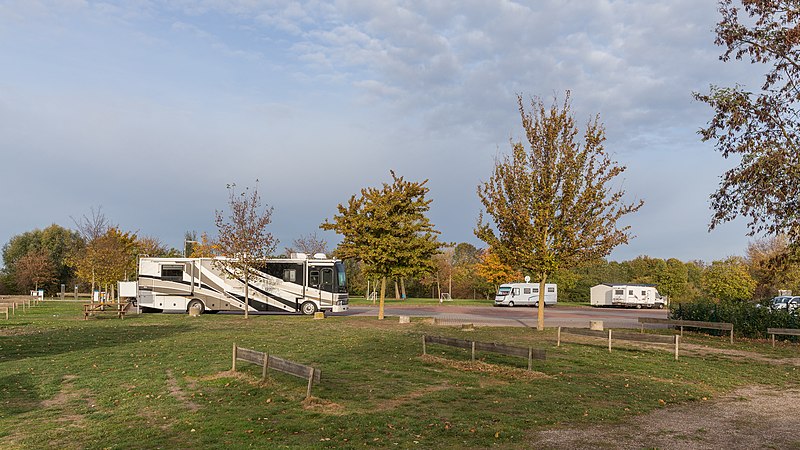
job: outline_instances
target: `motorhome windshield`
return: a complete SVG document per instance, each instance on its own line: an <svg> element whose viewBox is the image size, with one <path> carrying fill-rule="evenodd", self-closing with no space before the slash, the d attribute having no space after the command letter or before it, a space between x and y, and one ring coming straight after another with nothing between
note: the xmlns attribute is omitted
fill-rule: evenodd
<svg viewBox="0 0 800 450"><path fill-rule="evenodd" d="M510 294L511 288L509 287L500 287L498 293L498 295L507 295L509 292Z"/></svg>
<svg viewBox="0 0 800 450"><path fill-rule="evenodd" d="M334 265L336 272L338 293L347 293L347 285L345 269L343 263L337 260Z"/></svg>

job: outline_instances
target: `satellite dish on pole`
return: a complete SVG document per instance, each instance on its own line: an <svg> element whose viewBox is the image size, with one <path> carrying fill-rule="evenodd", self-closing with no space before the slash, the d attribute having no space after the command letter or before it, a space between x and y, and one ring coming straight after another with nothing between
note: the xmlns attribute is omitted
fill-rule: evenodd
<svg viewBox="0 0 800 450"><path fill-rule="evenodd" d="M530 276L525 276L524 278L526 283L529 283L530 281Z"/></svg>

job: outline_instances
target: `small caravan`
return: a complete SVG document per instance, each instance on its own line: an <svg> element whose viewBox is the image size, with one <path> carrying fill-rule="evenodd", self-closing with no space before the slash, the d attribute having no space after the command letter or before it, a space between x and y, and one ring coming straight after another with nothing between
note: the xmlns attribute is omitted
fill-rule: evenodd
<svg viewBox="0 0 800 450"><path fill-rule="evenodd" d="M538 306L539 302L539 291L540 285L537 283L516 283L502 284L499 288L495 298L494 306ZM553 283L546 283L545 287L544 306L551 306L557 304L557 285Z"/></svg>
<svg viewBox="0 0 800 450"><path fill-rule="evenodd" d="M654 285L650 284L612 284L604 283L592 287L590 293L590 299L591 305L596 307L611 306L631 307L640 308L644 307L651 308L663 308L667 303L667 299L661 296Z"/></svg>

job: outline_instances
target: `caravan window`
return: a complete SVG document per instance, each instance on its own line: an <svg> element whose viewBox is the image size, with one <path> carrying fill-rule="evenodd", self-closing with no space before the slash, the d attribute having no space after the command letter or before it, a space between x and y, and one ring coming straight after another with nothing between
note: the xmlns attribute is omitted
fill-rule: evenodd
<svg viewBox="0 0 800 450"><path fill-rule="evenodd" d="M614 295L624 295L624 290L622 289L618 289L614 291Z"/></svg>
<svg viewBox="0 0 800 450"><path fill-rule="evenodd" d="M647 291L643 290L642 292L641 290L641 295L644 296L648 295L647 294Z"/></svg>
<svg viewBox="0 0 800 450"><path fill-rule="evenodd" d="M524 288L523 293L525 294L529 294L531 293L531 289L529 288Z"/></svg>
<svg viewBox="0 0 800 450"><path fill-rule="evenodd" d="M538 287L534 287L532 291L534 294L538 294L539 290L539 288Z"/></svg>
<svg viewBox="0 0 800 450"><path fill-rule="evenodd" d="M283 271L283 275L282 279L286 282L290 282L294 283L296 280L296 270L294 269L284 269Z"/></svg>
<svg viewBox="0 0 800 450"><path fill-rule="evenodd" d="M520 295L520 289L518 288L513 288L513 295L515 296Z"/></svg>
<svg viewBox="0 0 800 450"><path fill-rule="evenodd" d="M555 288L553 287L548 287L547 290L548 293L553 293L555 292Z"/></svg>
<svg viewBox="0 0 800 450"><path fill-rule="evenodd" d="M634 295L634 291L633 290L629 290L628 295L632 295L630 296Z"/></svg>
<svg viewBox="0 0 800 450"><path fill-rule="evenodd" d="M184 265L161 265L161 279L165 281L182 281L183 279Z"/></svg>

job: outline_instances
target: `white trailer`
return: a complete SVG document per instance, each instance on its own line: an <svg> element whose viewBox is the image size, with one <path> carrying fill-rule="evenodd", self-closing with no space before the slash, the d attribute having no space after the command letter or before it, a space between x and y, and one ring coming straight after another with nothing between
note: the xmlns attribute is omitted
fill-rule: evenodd
<svg viewBox="0 0 800 450"><path fill-rule="evenodd" d="M225 265L226 258L161 258L141 257L139 261L137 304L141 309L168 312L186 312L193 307L199 307L200 312L241 311L245 309L245 284L242 277ZM348 299L346 277L343 262L320 255L310 258L303 254L294 254L292 258L265 260L252 267L248 281L249 312L301 312L308 315L318 311L342 312L348 310Z"/></svg>
<svg viewBox="0 0 800 450"><path fill-rule="evenodd" d="M539 300L539 283L517 283L501 284L495 297L494 306L538 306ZM557 304L557 285L553 283L546 283L545 287L544 306L551 306Z"/></svg>
<svg viewBox="0 0 800 450"><path fill-rule="evenodd" d="M667 299L661 296L654 285L650 284L611 284L605 283L591 287L590 298L591 305L596 307L611 306L631 307L640 308L644 307L651 308L663 308L667 303Z"/></svg>

